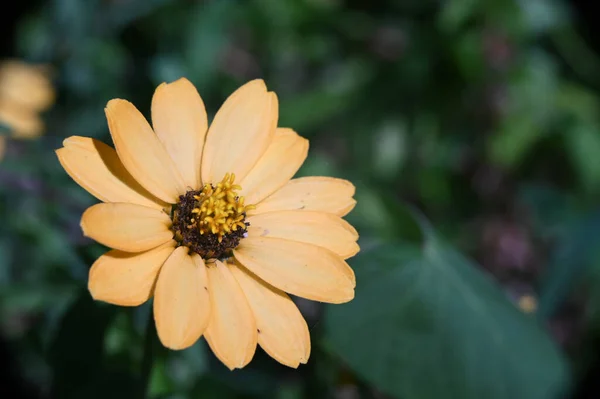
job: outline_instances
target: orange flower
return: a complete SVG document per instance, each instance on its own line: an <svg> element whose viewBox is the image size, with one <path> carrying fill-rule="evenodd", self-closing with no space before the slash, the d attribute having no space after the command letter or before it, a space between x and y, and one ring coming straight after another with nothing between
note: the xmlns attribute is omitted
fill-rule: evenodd
<svg viewBox="0 0 600 399"><path fill-rule="evenodd" d="M354 298L355 276L345 260L359 252L357 231L341 218L355 206L354 187L349 181L325 177L307 177L290 180L305 160L309 142L288 128L277 128L278 100L274 92L268 92L262 80L251 81L233 93L220 108L209 129L204 104L194 86L186 78L157 87L152 102L152 128L133 104L121 99L110 100L106 108L107 120L116 150L92 138L70 137L57 152L61 164L74 180L104 203L91 206L83 215L81 223L84 234L113 249L98 259L90 270L89 289L94 299L124 306L137 306L154 296L153 307L158 336L165 347L181 349L191 346L203 335L216 356L230 369L245 367L253 357L257 343L276 360L291 367L307 362L310 352L310 339L307 324L287 293L322 302L343 303Z"/></svg>
<svg viewBox="0 0 600 399"><path fill-rule="evenodd" d="M47 66L33 65L14 60L0 63L0 125L4 125L10 130L12 137L27 138L39 136L43 130L43 122L38 114L50 107L54 100L54 90L49 79ZM5 144L4 138L0 136L0 157Z"/></svg>

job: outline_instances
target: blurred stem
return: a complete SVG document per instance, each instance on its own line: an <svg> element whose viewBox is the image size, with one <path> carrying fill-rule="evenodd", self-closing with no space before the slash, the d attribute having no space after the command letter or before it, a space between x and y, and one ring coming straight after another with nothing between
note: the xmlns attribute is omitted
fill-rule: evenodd
<svg viewBox="0 0 600 399"><path fill-rule="evenodd" d="M156 337L156 333L154 319L152 309L150 309L145 333L144 350L141 368L140 391L139 399L144 399L148 398L148 394L152 369L154 358L154 348Z"/></svg>

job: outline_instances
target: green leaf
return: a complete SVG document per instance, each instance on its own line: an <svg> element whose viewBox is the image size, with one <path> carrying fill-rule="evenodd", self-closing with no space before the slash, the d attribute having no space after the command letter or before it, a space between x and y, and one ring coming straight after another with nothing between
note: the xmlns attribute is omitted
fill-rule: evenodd
<svg viewBox="0 0 600 399"><path fill-rule="evenodd" d="M58 331L50 347L49 356L49 362L54 372L52 391L52 397L71 398L92 398L101 397L99 392L92 393L90 388L93 384L97 389L102 378L108 378L108 374L103 374L103 356L105 332L113 316L112 308L104 306L98 306L93 300L87 291L82 290L79 297L65 314L61 321Z"/></svg>
<svg viewBox="0 0 600 399"><path fill-rule="evenodd" d="M490 153L491 158L494 162L506 167L516 167L530 151L545 133L528 114L519 114L511 117L505 120L503 125L495 136L492 137L490 143Z"/></svg>
<svg viewBox="0 0 600 399"><path fill-rule="evenodd" d="M596 155L600 153L600 132L596 126L592 125L584 125L582 124L571 129L565 133L566 147L579 178L583 187L590 192L595 191L600 187L600 158Z"/></svg>
<svg viewBox="0 0 600 399"><path fill-rule="evenodd" d="M170 353L165 366L165 370L166 374L177 387L187 389L191 389L197 380L203 376L208 370L207 348L205 343L199 340L192 346L184 351L174 352Z"/></svg>
<svg viewBox="0 0 600 399"><path fill-rule="evenodd" d="M230 1L213 2L203 3L198 5L191 15L191 20L188 26L187 39L184 45L183 54L187 63L186 65L194 81L198 87L203 87L209 84L219 64L220 55L227 44L227 38L225 32L230 20L229 17L232 9Z"/></svg>
<svg viewBox="0 0 600 399"><path fill-rule="evenodd" d="M565 24L566 20L565 15L569 15L563 4L554 0L521 0L517 2L521 9L524 20L524 25L527 26L530 31L537 34L542 34Z"/></svg>
<svg viewBox="0 0 600 399"><path fill-rule="evenodd" d="M285 99L280 105L280 115L281 125L286 126L294 126L295 130L303 132L308 131L315 128L347 108L352 98L352 94L347 91L333 91L328 88L315 88L315 89L298 94L294 97Z"/></svg>
<svg viewBox="0 0 600 399"><path fill-rule="evenodd" d="M563 192L553 185L542 183L524 183L518 190L517 194L519 206L526 210L530 220L531 225L536 235L544 240L553 240L571 233L570 228L581 216L577 198L571 194Z"/></svg>
<svg viewBox="0 0 600 399"><path fill-rule="evenodd" d="M551 256L550 261L540 285L540 294L538 312L544 317L550 317L565 300L588 269L597 254L597 250L600 246L600 212L597 211L593 214L587 214L565 234L566 239L559 243Z"/></svg>
<svg viewBox="0 0 600 399"><path fill-rule="evenodd" d="M409 150L407 145L408 139L407 125L405 121L387 121L375 134L373 154L373 167L381 178L393 179L397 174L406 161Z"/></svg>
<svg viewBox="0 0 600 399"><path fill-rule="evenodd" d="M600 100L594 91L584 86L569 82L561 82L556 93L554 101L555 106L560 111L572 116L581 122L586 123L594 123L598 121L598 115L597 110L600 106Z"/></svg>
<svg viewBox="0 0 600 399"><path fill-rule="evenodd" d="M479 11L480 2L477 0L450 0L443 3L444 4L438 17L438 24L442 31L449 32L453 32L459 29L472 17Z"/></svg>
<svg viewBox="0 0 600 399"><path fill-rule="evenodd" d="M2 121L0 121L0 137L3 136L8 136L11 134L11 130L9 126Z"/></svg>
<svg viewBox="0 0 600 399"><path fill-rule="evenodd" d="M473 80L480 79L483 77L486 70L483 40L481 33L477 30L472 30L463 34L460 38L456 40L456 44L453 46L453 50L457 65L465 78Z"/></svg>
<svg viewBox="0 0 600 399"><path fill-rule="evenodd" d="M536 321L522 313L510 302L498 286L463 256L430 235L423 247L396 243L385 244L356 258L355 266L357 285L356 298L348 304L328 307L326 315L326 344L360 376L387 393L406 399L449 398L510 398L545 399L559 397L566 385L568 369L562 355Z"/></svg>

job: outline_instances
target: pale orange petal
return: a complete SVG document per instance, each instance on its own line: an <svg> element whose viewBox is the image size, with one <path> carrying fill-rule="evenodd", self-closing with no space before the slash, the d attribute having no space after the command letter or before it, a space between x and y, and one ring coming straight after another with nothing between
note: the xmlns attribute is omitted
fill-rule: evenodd
<svg viewBox="0 0 600 399"><path fill-rule="evenodd" d="M229 369L241 368L250 362L254 355L257 343L257 327L251 310L242 290L226 264L217 260L207 265L212 313L209 325L205 333L205 337L209 345L219 360L225 364Z"/></svg>
<svg viewBox="0 0 600 399"><path fill-rule="evenodd" d="M152 100L152 121L155 132L178 169L185 183L189 188L198 189L201 184L200 166L204 141L208 127L207 115L204 104L197 90L189 80L182 78L170 84L164 83L157 87Z"/></svg>
<svg viewBox="0 0 600 399"><path fill-rule="evenodd" d="M5 125L10 129L11 136L24 139L37 137L43 133L44 128L44 124L40 116L36 111L20 107L18 104L9 102L4 100L0 100L0 124Z"/></svg>
<svg viewBox="0 0 600 399"><path fill-rule="evenodd" d="M280 189L257 205L255 209L249 212L249 214L255 214L283 210L297 210L318 211L330 213L340 216L344 216L354 208L356 201L352 198L355 192L355 188L353 184L346 180L328 177L301 177L290 181Z"/></svg>
<svg viewBox="0 0 600 399"><path fill-rule="evenodd" d="M137 306L145 302L152 296L158 272L165 261L174 250L175 242L171 241L154 249L139 253L129 253L117 250L112 250L98 258L89 271L88 289L94 299L122 306Z"/></svg>
<svg viewBox="0 0 600 399"><path fill-rule="evenodd" d="M332 252L324 248L309 244L276 238L254 237L249 237L242 240L240 244L234 251L234 256L241 264L266 282L284 291L294 295L317 301L332 303L342 303L350 301L354 296L355 278L354 273L345 261Z"/></svg>
<svg viewBox="0 0 600 399"><path fill-rule="evenodd" d="M273 140L263 155L245 178L239 182L242 188L241 195L245 197L245 204L256 204L280 188L291 179L303 163L307 156L309 144L307 140L301 137L291 129L282 128L278 128Z"/></svg>
<svg viewBox="0 0 600 399"><path fill-rule="evenodd" d="M254 80L237 89L224 103L217 113L209 129L205 144L202 162L202 180L204 184L218 182L222 180L226 173L235 173L237 183L242 180L266 150L272 139L277 125L278 115L278 104L276 94L267 91L263 80Z"/></svg>
<svg viewBox="0 0 600 399"><path fill-rule="evenodd" d="M125 203L102 203L89 207L82 216L81 225L84 235L89 237L106 246L128 252L139 252L149 250L167 242L173 238L173 234L170 228L172 219L163 211L138 205Z"/></svg>
<svg viewBox="0 0 600 399"><path fill-rule="evenodd" d="M307 324L299 310L287 294L269 285L241 266L233 265L230 269L244 292L255 318L258 332L258 342L269 355L279 362L290 367L297 368L300 363L305 364L309 359L311 347L310 336Z"/></svg>
<svg viewBox="0 0 600 399"><path fill-rule="evenodd" d="M167 205L155 197L137 183L122 164L113 148L95 139L77 136L71 136L63 141L63 148L56 150L59 161L71 178L90 193L103 202L120 202L131 203L160 209Z"/></svg>
<svg viewBox="0 0 600 399"><path fill-rule="evenodd" d="M180 246L172 254L164 264L160 272L156 285L153 310L158 335L163 346L173 349L184 349L194 344L204 332L209 322L211 309L206 269L204 262L197 254L190 256L187 247Z"/></svg>
<svg viewBox="0 0 600 399"><path fill-rule="evenodd" d="M3 62L0 66L0 97L12 103L15 103L18 107L32 111L37 112L47 109L55 100L55 93L49 78L49 69L47 65L42 65L30 64L16 60Z"/></svg>
<svg viewBox="0 0 600 399"><path fill-rule="evenodd" d="M176 203L178 195L186 193L186 189L184 181L171 158L142 114L128 101L120 99L115 99L108 102L105 111L111 135L120 159L131 175L146 189L160 199L169 203Z"/></svg>
<svg viewBox="0 0 600 399"><path fill-rule="evenodd" d="M309 211L276 211L248 217L247 220L250 224L248 231L250 237L269 237L280 238L312 244L326 248L345 259L353 256L360 250L357 243L358 233L350 224L339 217L329 213Z"/></svg>

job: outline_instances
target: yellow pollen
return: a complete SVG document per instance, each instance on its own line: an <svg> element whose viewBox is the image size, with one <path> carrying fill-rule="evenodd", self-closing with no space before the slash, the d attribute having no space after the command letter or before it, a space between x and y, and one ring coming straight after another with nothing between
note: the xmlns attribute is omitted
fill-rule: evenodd
<svg viewBox="0 0 600 399"><path fill-rule="evenodd" d="M189 220L193 224L188 226L188 228L198 228L201 235L208 234L214 234L218 236L218 240L220 243L225 235L240 228L244 229L246 226L244 223L245 214L256 206L252 205L244 205L244 197L239 197L236 191L241 190L241 186L234 184L235 174L231 174L227 173L221 182L214 187L209 184L204 185L199 194L194 196L196 203L192 212L195 216Z"/></svg>

